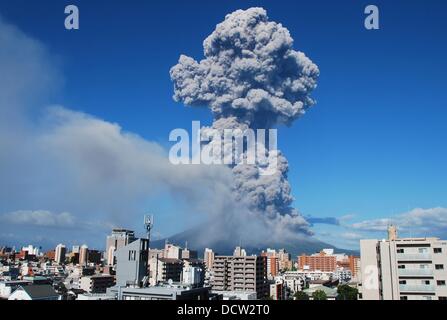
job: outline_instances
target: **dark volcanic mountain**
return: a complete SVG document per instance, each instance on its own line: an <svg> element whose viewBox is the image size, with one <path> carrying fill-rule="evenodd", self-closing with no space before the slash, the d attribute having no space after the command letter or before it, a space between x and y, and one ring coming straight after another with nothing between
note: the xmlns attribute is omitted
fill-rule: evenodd
<svg viewBox="0 0 447 320"><path fill-rule="evenodd" d="M221 255L232 255L235 247L239 245L239 239L230 240L226 239L212 239L208 242L203 235L203 226L198 226L182 232L165 239L152 240L150 246L152 248L163 248L166 241L184 247L186 242L188 247L192 250L197 250L200 258L203 254L205 247L211 248L215 252ZM324 248L333 248L336 253L342 253L358 255L358 252L351 250L343 250L321 241L313 237L308 236L298 240L293 243L278 242L267 240L265 244L254 247L241 243L242 247L247 251L247 254L258 254L267 248L280 249L284 248L287 252L291 253L293 260L298 255L303 253L310 254L317 252Z"/></svg>

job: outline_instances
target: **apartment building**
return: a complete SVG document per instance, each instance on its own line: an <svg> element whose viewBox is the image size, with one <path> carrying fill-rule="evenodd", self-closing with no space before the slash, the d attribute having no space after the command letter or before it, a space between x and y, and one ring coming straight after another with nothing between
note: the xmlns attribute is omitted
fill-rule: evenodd
<svg viewBox="0 0 447 320"><path fill-rule="evenodd" d="M81 289L89 293L105 293L107 289L107 288L112 287L115 283L115 279L113 276L107 275L93 275L95 276L90 276L82 277L80 280L80 289Z"/></svg>
<svg viewBox="0 0 447 320"><path fill-rule="evenodd" d="M441 240L437 238L397 238L396 231L390 230L388 240L360 240L361 260L361 275L360 298L366 300L447 300L447 240Z"/></svg>
<svg viewBox="0 0 447 320"><path fill-rule="evenodd" d="M257 293L257 297L260 298L267 296L269 292L269 287L267 283L267 272L266 274L267 264L266 257L258 256L215 256L213 267L213 278L211 282L214 291L254 291Z"/></svg>
<svg viewBox="0 0 447 320"><path fill-rule="evenodd" d="M160 283L166 282L170 280L174 282L180 282L183 269L184 263L181 259L167 258L152 258L149 262L149 277L150 285L154 286Z"/></svg>
<svg viewBox="0 0 447 320"><path fill-rule="evenodd" d="M328 272L334 272L337 268L337 257L332 254L328 254L327 252L321 251L320 253L309 256L304 254L298 257L298 268L301 270L319 271Z"/></svg>

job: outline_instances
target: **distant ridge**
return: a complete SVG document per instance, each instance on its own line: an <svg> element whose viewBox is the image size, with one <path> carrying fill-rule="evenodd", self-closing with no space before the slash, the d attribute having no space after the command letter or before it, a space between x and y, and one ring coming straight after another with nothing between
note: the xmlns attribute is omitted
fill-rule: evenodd
<svg viewBox="0 0 447 320"><path fill-rule="evenodd" d="M166 240L184 248L186 241L189 249L198 251L199 257L203 256L204 249L207 247L221 255L232 255L235 247L239 245L239 239L230 240L226 239L211 239L207 241L203 239L203 231L204 226L198 226L176 234L164 239L152 240L150 246L152 248L163 248ZM298 240L294 243L277 242L268 240L264 245L255 246L245 245L242 240L241 246L246 250L248 254L258 254L267 248L277 249L282 249L283 248L292 255L292 260L302 253L309 254L321 251L324 248L332 248L337 253L345 253L351 255L357 255L360 253L354 250L340 249L310 236Z"/></svg>

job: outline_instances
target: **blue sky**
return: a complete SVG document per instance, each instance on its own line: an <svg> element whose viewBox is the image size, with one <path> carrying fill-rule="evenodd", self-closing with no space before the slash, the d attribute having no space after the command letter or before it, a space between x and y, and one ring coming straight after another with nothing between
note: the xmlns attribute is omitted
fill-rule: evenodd
<svg viewBox="0 0 447 320"><path fill-rule="evenodd" d="M174 128L190 128L192 120L199 120L206 124L211 122L210 111L186 108L172 100L173 88L168 72L182 53L198 59L202 59L202 42L226 14L237 9L260 5L266 9L271 20L282 23L290 32L295 41L295 49L305 52L319 67L321 74L314 95L318 104L289 128L279 128L278 145L289 160L290 168L289 178L295 200L294 206L304 214L314 217L335 217L350 224L398 216L417 208L447 207L447 159L446 100L447 45L445 40L447 4L443 1L373 1L380 8L380 30L367 31L363 26L363 9L370 1L85 1L29 1L17 0L0 2L0 14L5 20L44 45L63 75L59 88L46 97L47 103L58 104L120 125L123 129L164 146L169 147L168 134ZM146 206L158 212L159 230L163 236L182 230L188 219L180 219L180 224L172 224L175 210L179 210L169 196ZM332 241L332 236L338 232L349 234L344 242L338 239L340 245L355 248L361 230L348 230L328 224L315 224L315 231L323 240ZM80 30L68 31L63 28L64 8L68 4L77 4L80 10ZM447 235L446 229L437 230L439 236ZM138 221L130 223L131 227L139 228ZM37 208L11 208L7 210L38 209Z"/></svg>

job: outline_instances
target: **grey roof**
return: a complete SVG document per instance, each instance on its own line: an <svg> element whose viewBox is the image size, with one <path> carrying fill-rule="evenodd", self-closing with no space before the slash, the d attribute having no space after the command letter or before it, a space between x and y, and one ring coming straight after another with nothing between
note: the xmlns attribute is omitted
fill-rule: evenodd
<svg viewBox="0 0 447 320"><path fill-rule="evenodd" d="M59 296L55 291L51 285L45 285L47 284L43 285L30 285L21 287L21 289L25 291L32 299L46 298L51 297L57 297Z"/></svg>

